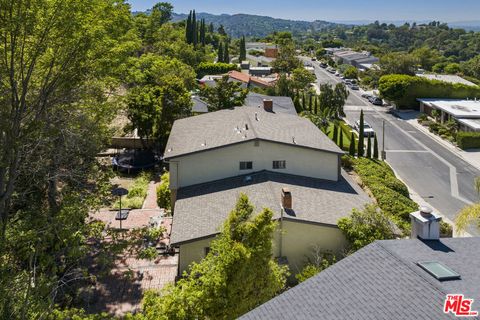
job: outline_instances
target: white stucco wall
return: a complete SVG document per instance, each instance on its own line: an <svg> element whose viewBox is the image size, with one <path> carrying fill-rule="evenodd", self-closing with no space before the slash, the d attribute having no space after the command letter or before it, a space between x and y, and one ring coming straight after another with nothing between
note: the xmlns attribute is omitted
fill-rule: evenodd
<svg viewBox="0 0 480 320"><path fill-rule="evenodd" d="M226 147L193 154L170 160L170 188L175 189L196 184L230 177L262 170L266 170L336 181L338 177L338 155L333 153L263 141L259 141L259 145L257 148L254 141L247 142ZM286 160L286 169L272 170L272 164L273 160ZM253 170L239 170L239 161L253 161Z"/></svg>
<svg viewBox="0 0 480 320"><path fill-rule="evenodd" d="M282 246L282 256L287 256L290 270L293 275L301 271L310 256L312 258L313 250L316 247L325 252L330 251L336 254L340 254L345 247L347 243L346 239L338 228L299 222L283 221ZM214 237L192 242L180 246L179 269L179 274L182 274L188 267L194 261L198 262L205 257L205 248L210 246L210 242ZM280 234L279 229L273 234L273 256L277 257L280 255L279 248Z"/></svg>

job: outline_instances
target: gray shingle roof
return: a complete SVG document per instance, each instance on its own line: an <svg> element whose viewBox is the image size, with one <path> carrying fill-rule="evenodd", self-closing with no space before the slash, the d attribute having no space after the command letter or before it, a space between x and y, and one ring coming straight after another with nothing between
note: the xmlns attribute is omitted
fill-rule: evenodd
<svg viewBox="0 0 480 320"><path fill-rule="evenodd" d="M480 250L480 238L451 238L438 241L400 240L378 241L362 249L315 276L258 307L240 318L244 320L259 319L265 320L276 319L451 319L455 317L443 313L443 305L446 294L460 293L477 301L473 305L474 310L480 310L480 272ZM461 280L444 281L440 282L419 267L416 263L423 261L438 261L449 267L461 275Z"/></svg>
<svg viewBox="0 0 480 320"><path fill-rule="evenodd" d="M263 99L271 99L273 102L273 112L281 112L290 114L297 115L297 113L293 101L290 97L278 96L271 96L254 93L249 93L244 103L245 106L254 107L263 106Z"/></svg>
<svg viewBox="0 0 480 320"><path fill-rule="evenodd" d="M193 105L192 106L192 112L197 113L207 113L208 111L208 104L199 97L197 96L192 96L191 100L192 100Z"/></svg>
<svg viewBox="0 0 480 320"><path fill-rule="evenodd" d="M342 178L337 182L266 171L262 171L252 174L239 176L182 188L178 190L171 239L171 243L179 243L216 234L230 212L234 207L240 193L246 193L258 212L264 208L270 208L274 213L274 218L280 218L280 194L283 187L289 188L292 194L293 202L293 210L284 215L284 219L289 219L335 225L339 218L349 215L353 208L360 208L370 200L357 184L350 179L346 173L342 172ZM251 181L246 182L245 176L251 177Z"/></svg>
<svg viewBox="0 0 480 320"><path fill-rule="evenodd" d="M266 112L263 108L253 107L236 107L236 108L218 111L178 120L174 124L169 138L164 156L167 159L193 153L258 139L314 149L341 154L344 152L313 124L308 119L284 113Z"/></svg>

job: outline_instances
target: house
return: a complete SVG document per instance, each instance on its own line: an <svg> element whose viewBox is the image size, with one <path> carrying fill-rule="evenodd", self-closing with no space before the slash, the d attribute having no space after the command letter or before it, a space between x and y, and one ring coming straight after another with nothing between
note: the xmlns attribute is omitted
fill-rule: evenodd
<svg viewBox="0 0 480 320"><path fill-rule="evenodd" d="M350 50L339 50L333 52L333 56L337 63L342 64L348 64L360 69L368 69L372 67L372 65L379 62L379 58L375 57L370 53L365 51L363 52L358 52Z"/></svg>
<svg viewBox="0 0 480 320"><path fill-rule="evenodd" d="M241 83L241 87L244 88L248 88L248 87L250 83L250 77L248 74L234 70L229 72L228 71L229 81L232 81Z"/></svg>
<svg viewBox="0 0 480 320"><path fill-rule="evenodd" d="M243 105L249 107L257 107L262 106L266 103L272 103L273 112L289 113L287 114L297 115L297 113L293 101L290 97L280 96L271 96L255 93L249 91ZM195 114L200 114L209 112L208 105L202 98L196 95L192 95L192 112Z"/></svg>
<svg viewBox="0 0 480 320"><path fill-rule="evenodd" d="M434 118L433 116L434 109L438 113L439 119L442 124L448 121L453 120L459 124L459 131L480 131L480 100L475 98L473 100L465 99L417 99L420 103L420 111Z"/></svg>
<svg viewBox="0 0 480 320"><path fill-rule="evenodd" d="M242 320L297 319L403 319L454 319L454 314L444 314L445 301L448 294L463 294L465 299L474 299L472 311L480 309L480 272L480 251L475 249L480 246L480 238L438 238L440 218L424 210L411 214L413 224L412 239L376 241L342 260L311 278L260 306L241 317ZM450 302L451 311L456 310L454 302Z"/></svg>
<svg viewBox="0 0 480 320"><path fill-rule="evenodd" d="M272 72L272 68L270 67L250 67L249 70L249 74L252 76L259 76L257 77L267 76L271 74Z"/></svg>
<svg viewBox="0 0 480 320"><path fill-rule="evenodd" d="M262 106L270 101L272 104L273 112L278 113L278 112L291 114L296 116L297 114L293 101L290 97L282 96L272 96L264 95L252 92L249 92L244 102L244 106L251 107L257 107Z"/></svg>
<svg viewBox="0 0 480 320"><path fill-rule="evenodd" d="M274 47L276 48L266 48L265 51L265 57L272 58L277 58L278 54L278 48Z"/></svg>
<svg viewBox="0 0 480 320"><path fill-rule="evenodd" d="M476 84L456 75L449 75L429 74L419 73L415 75L421 77L431 80L437 80L449 83L456 84L462 84L470 86L476 86Z"/></svg>
<svg viewBox="0 0 480 320"><path fill-rule="evenodd" d="M236 71L230 71L228 74L230 81L240 82L242 88L265 88L270 87L275 85L279 78L278 74L271 74L267 76L261 77L250 76L250 75L242 72Z"/></svg>
<svg viewBox="0 0 480 320"><path fill-rule="evenodd" d="M332 141L307 119L283 112L276 112L270 100L263 105L255 107L242 107L214 112L175 121L171 132L164 157L169 164L172 199L174 217L171 236L172 245L180 247L179 272L185 271L192 262L201 260L209 250L210 244L241 193L247 194L258 211L267 207L274 211L274 219L282 221L274 237L274 256L284 258L294 274L301 269L315 246L337 253L344 249L346 240L337 226L338 219L350 215L352 208L361 208L370 200L362 190L341 168L341 157L344 153Z"/></svg>

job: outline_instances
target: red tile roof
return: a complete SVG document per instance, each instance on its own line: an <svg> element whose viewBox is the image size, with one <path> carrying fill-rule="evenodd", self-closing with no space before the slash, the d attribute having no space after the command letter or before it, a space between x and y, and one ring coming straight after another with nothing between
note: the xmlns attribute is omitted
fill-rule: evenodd
<svg viewBox="0 0 480 320"><path fill-rule="evenodd" d="M250 81L250 76L247 74L237 71L230 71L228 74L230 78L243 82L248 84Z"/></svg>

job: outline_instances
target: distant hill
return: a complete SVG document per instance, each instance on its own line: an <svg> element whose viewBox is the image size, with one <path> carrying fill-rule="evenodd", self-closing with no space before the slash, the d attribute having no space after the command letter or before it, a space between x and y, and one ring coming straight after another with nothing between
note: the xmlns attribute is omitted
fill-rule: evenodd
<svg viewBox="0 0 480 320"><path fill-rule="evenodd" d="M219 25L223 25L227 33L233 37L240 37L244 35L248 37L263 37L268 35L275 31L289 31L293 33L303 33L314 30L318 31L332 28L339 25L338 24L324 21L315 21L311 22L305 21L298 21L282 19L278 19L266 16L262 16L243 14L227 15L229 14L216 15L205 13L197 13L196 15L197 19L204 19L208 23L213 23L216 29ZM188 19L187 18L187 14L173 14L172 19L174 22Z"/></svg>

